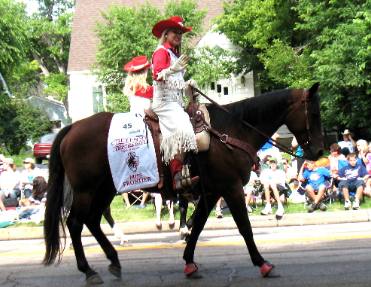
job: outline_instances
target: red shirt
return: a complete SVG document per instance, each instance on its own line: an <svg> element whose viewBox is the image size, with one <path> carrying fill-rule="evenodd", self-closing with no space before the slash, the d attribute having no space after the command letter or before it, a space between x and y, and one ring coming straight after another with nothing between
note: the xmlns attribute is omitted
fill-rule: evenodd
<svg viewBox="0 0 371 287"><path fill-rule="evenodd" d="M138 89L135 93L135 96L144 97L142 98L152 99L153 97L153 86L148 86L147 88L143 88L139 90Z"/></svg>
<svg viewBox="0 0 371 287"><path fill-rule="evenodd" d="M177 51L168 43L167 42L162 45L166 48L164 49L163 49L161 48L155 51L152 57L152 67L153 79L157 81L157 77L158 73L167 68L170 67L171 59L169 52L165 49L169 49L170 48L174 54L178 56L179 55Z"/></svg>

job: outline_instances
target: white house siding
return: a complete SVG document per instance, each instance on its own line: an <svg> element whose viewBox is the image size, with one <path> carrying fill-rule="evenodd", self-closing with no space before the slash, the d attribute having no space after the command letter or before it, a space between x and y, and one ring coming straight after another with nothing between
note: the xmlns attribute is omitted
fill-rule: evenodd
<svg viewBox="0 0 371 287"><path fill-rule="evenodd" d="M69 75L70 83L68 95L69 106L69 110L70 116L73 122L92 115L97 112L102 111L102 107L97 107L97 103L100 99L102 102L104 98L104 92L101 84L97 79L97 77L91 74L90 71L86 71L82 72L70 72ZM102 90L102 99L97 98L97 89Z"/></svg>
<svg viewBox="0 0 371 287"><path fill-rule="evenodd" d="M213 83L209 84L205 91L208 96L220 104L226 104L242 100L254 96L254 85L253 72L250 72L246 74L234 75L230 74L230 78L226 79L221 79ZM226 50L234 51L239 49L238 47L234 46L228 38L224 34L216 32L211 30L205 34L196 46L196 50L198 48L210 47L208 48L218 47L222 48ZM202 102L206 102L208 101L203 99Z"/></svg>

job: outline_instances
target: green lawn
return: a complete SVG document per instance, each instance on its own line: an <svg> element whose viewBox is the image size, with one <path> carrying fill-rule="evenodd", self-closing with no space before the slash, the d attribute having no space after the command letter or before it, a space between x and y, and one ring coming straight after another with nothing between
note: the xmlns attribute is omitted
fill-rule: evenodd
<svg viewBox="0 0 371 287"><path fill-rule="evenodd" d="M113 201L111 205L111 212L113 217L116 222L127 222L134 221L155 220L155 209L152 201L148 201L146 207L142 209L140 209L135 206L126 209L121 196L116 196ZM302 204L293 204L291 203L285 206L285 213L306 213L307 211ZM343 204L338 201L328 205L328 212L335 211L344 210ZM371 198L366 198L361 204L361 209L367 209L371 208ZM166 207L163 207L162 212L162 219L166 221L169 217L168 211ZM28 223L18 223L13 226L42 226L42 224ZM263 206L259 206L253 211L252 215L256 215L259 216ZM178 205L174 206L175 214L175 218L179 220L179 210ZM188 209L188 216L190 216L194 210L194 207L191 203ZM223 211L223 215L227 217L231 215L227 208ZM210 217L215 217L215 208L211 213ZM104 218L101 223L106 223Z"/></svg>
<svg viewBox="0 0 371 287"><path fill-rule="evenodd" d="M144 209L140 209L133 207L126 209L120 196L116 196L113 201L111 205L111 210L113 218L118 222L135 221L146 220L151 219L155 219L155 209L153 204L149 201ZM285 213L306 213L307 211L303 204L294 204L290 203L285 206ZM344 210L343 203L338 201L328 204L328 210L327 212ZM361 209L366 209L371 208L371 199L366 197L364 201L361 205ZM264 206L259 206L253 211L252 215L259 215ZM168 213L167 208L162 208L162 218L167 219L168 217ZM179 220L179 213L178 206L175 206L175 217ZM194 207L192 204L188 209L188 215L192 214ZM226 210L222 212L224 216L231 216L230 212ZM215 217L215 208L211 213L211 217Z"/></svg>

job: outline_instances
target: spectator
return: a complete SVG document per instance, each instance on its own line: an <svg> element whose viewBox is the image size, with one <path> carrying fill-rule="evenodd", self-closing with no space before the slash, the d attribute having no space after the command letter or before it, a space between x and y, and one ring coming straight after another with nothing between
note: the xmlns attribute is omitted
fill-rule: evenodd
<svg viewBox="0 0 371 287"><path fill-rule="evenodd" d="M216 209L215 214L216 218L220 219L223 218L222 209L222 199L223 201L222 197L220 197L217 202L216 205Z"/></svg>
<svg viewBox="0 0 371 287"><path fill-rule="evenodd" d="M295 168L293 168L288 159L284 158L282 161L282 168L286 175L286 182L288 183L295 179L297 179L297 172Z"/></svg>
<svg viewBox="0 0 371 287"><path fill-rule="evenodd" d="M356 143L352 137L352 136L349 130L347 129L346 128L342 134L343 138L343 140L338 142L338 143L341 148L341 149L346 148L348 148L349 152L351 153L355 152Z"/></svg>
<svg viewBox="0 0 371 287"><path fill-rule="evenodd" d="M307 197L312 201L308 208L308 212L310 213L314 211L319 208L322 211L326 211L327 207L322 200L323 200L326 188L326 180L330 179L331 177L330 171L326 168L322 166L321 167L317 167L314 161L306 161L303 166L302 170L299 174L299 180L306 183L305 189Z"/></svg>
<svg viewBox="0 0 371 287"><path fill-rule="evenodd" d="M259 180L259 179L255 171L251 170L249 182L243 187L245 196L245 202L248 213L252 213L252 209L250 205L251 198L256 185Z"/></svg>
<svg viewBox="0 0 371 287"><path fill-rule="evenodd" d="M18 206L18 198L20 197L19 180L19 173L15 169L15 165L13 159L9 158L6 158L3 163L3 171L0 175L0 209L5 212L5 207L10 206Z"/></svg>
<svg viewBox="0 0 371 287"><path fill-rule="evenodd" d="M371 142L369 142L368 147L368 152L366 156L367 161L366 165L366 169L369 175L369 176L366 182L366 186L364 192L365 195L369 197L371 197Z"/></svg>
<svg viewBox="0 0 371 287"><path fill-rule="evenodd" d="M277 160L274 158L269 158L269 169L263 169L260 176L260 179L264 187L264 192L266 203L265 207L261 212L262 215L267 215L272 213L271 202L271 191L273 192L273 196L277 203L278 207L277 206L276 217L280 218L284 215L284 210L283 203L285 199L283 193L286 189L285 184L286 184L285 180L286 176L284 171L277 168Z"/></svg>
<svg viewBox="0 0 371 287"><path fill-rule="evenodd" d="M23 191L23 196L24 198L28 198L31 196L33 187L33 181L35 177L39 175L40 172L38 168L36 168L34 159L32 158L25 158L23 161L24 166L24 170L22 171L20 176L21 180L21 184L20 186Z"/></svg>
<svg viewBox="0 0 371 287"><path fill-rule="evenodd" d="M303 155L304 157L304 152L302 148L298 143L296 137L293 137L291 144L291 148L296 157L297 158L294 158L292 165L295 169L296 167L296 173L298 174L305 160L304 161Z"/></svg>
<svg viewBox="0 0 371 287"><path fill-rule="evenodd" d="M269 157L271 157L281 160L281 154L279 150L276 146L273 145L271 140L268 140L261 148L258 152L258 157L262 159ZM273 140L277 140L279 138L279 134L278 133L274 133L274 134L272 137Z"/></svg>
<svg viewBox="0 0 371 287"><path fill-rule="evenodd" d="M366 169L370 168L370 164L371 154L369 153L369 149L368 144L366 140L361 139L357 141L356 144L358 156L357 164L363 164L366 168Z"/></svg>
<svg viewBox="0 0 371 287"><path fill-rule="evenodd" d="M338 179L340 180L339 184L339 188L343 195L345 201L344 206L345 210L349 210L351 206L349 192L356 192L352 207L354 210L358 210L360 205L360 201L362 197L365 185L368 175L366 168L362 165L357 165L357 155L354 153L350 153L347 158L348 162L348 165L339 170Z"/></svg>
<svg viewBox="0 0 371 287"><path fill-rule="evenodd" d="M330 164L331 177L336 177L340 169L348 164L347 161L346 157L341 153L341 147L336 143L334 143L330 145L330 154L328 157Z"/></svg>

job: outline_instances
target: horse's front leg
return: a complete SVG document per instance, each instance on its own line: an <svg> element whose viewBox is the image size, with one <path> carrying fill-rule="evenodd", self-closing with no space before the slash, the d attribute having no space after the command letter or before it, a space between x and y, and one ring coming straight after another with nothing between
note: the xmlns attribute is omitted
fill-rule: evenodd
<svg viewBox="0 0 371 287"><path fill-rule="evenodd" d="M194 213L193 226L192 230L187 243L184 253L183 258L186 262L186 266L185 267L184 272L187 277L194 277L198 270L197 266L194 262L194 252L199 236L203 229L209 215L211 211L215 205L217 200L219 197L213 194L208 195L202 195L197 205Z"/></svg>
<svg viewBox="0 0 371 287"><path fill-rule="evenodd" d="M258 250L254 240L253 235L252 228L248 216L247 209L245 204L244 193L242 187L240 188L230 189L222 195L224 198L235 221L240 233L243 237L247 246L252 262L256 266L260 267L260 272L263 277L273 276L273 272L270 272L273 270L274 266L268 262L264 260L264 259Z"/></svg>

